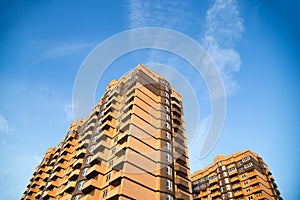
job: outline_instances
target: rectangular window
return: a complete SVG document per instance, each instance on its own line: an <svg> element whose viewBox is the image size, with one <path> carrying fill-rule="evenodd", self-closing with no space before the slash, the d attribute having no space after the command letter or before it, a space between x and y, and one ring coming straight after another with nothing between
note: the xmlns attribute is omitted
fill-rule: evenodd
<svg viewBox="0 0 300 200"><path fill-rule="evenodd" d="M109 161L109 167L112 167L113 165L113 160Z"/></svg>
<svg viewBox="0 0 300 200"><path fill-rule="evenodd" d="M79 182L78 186L78 190L82 190L84 183L84 181L80 181L82 182Z"/></svg>
<svg viewBox="0 0 300 200"><path fill-rule="evenodd" d="M165 116L165 117L167 121L170 121L170 117L167 113Z"/></svg>
<svg viewBox="0 0 300 200"><path fill-rule="evenodd" d="M87 172L88 172L88 168L84 168L82 174L82 176L86 176Z"/></svg>
<svg viewBox="0 0 300 200"><path fill-rule="evenodd" d="M166 149L170 151L171 149L171 144L168 142L166 142Z"/></svg>
<svg viewBox="0 0 300 200"><path fill-rule="evenodd" d="M103 193L102 197L105 198L106 197L108 192L106 188L103 192Z"/></svg>
<svg viewBox="0 0 300 200"><path fill-rule="evenodd" d="M166 91L165 93L165 97L169 98L169 95Z"/></svg>
<svg viewBox="0 0 300 200"><path fill-rule="evenodd" d="M172 191L172 184L171 180L167 179L166 185L168 190Z"/></svg>
<svg viewBox="0 0 300 200"><path fill-rule="evenodd" d="M171 128L171 127L169 123L167 121L166 123L166 127L169 131Z"/></svg>
<svg viewBox="0 0 300 200"><path fill-rule="evenodd" d="M166 200L173 200L173 197L171 195L167 195Z"/></svg>
<svg viewBox="0 0 300 200"><path fill-rule="evenodd" d="M169 164L171 162L171 158L170 154L167 153L166 156L166 160Z"/></svg>
<svg viewBox="0 0 300 200"><path fill-rule="evenodd" d="M75 196L75 200L80 200L81 195L80 194Z"/></svg>
<svg viewBox="0 0 300 200"><path fill-rule="evenodd" d="M88 156L86 159L86 164L89 164L91 160L92 156Z"/></svg>
<svg viewBox="0 0 300 200"><path fill-rule="evenodd" d="M171 176L172 174L172 170L170 166L167 166L166 169L166 174Z"/></svg>
<svg viewBox="0 0 300 200"><path fill-rule="evenodd" d="M165 106L166 113L167 111L169 114L170 110L168 106L167 106Z"/></svg>
<svg viewBox="0 0 300 200"><path fill-rule="evenodd" d="M109 181L111 176L110 175L109 173L106 177L106 182L108 182Z"/></svg>
<svg viewBox="0 0 300 200"><path fill-rule="evenodd" d="M171 134L168 132L166 132L166 138L170 140L171 140Z"/></svg>
<svg viewBox="0 0 300 200"><path fill-rule="evenodd" d="M166 99L164 100L167 105L169 105L169 101L170 100Z"/></svg>

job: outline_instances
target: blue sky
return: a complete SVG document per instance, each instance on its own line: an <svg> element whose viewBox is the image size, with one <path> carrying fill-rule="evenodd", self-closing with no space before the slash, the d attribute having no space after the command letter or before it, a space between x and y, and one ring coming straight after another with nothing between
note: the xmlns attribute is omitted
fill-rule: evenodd
<svg viewBox="0 0 300 200"><path fill-rule="evenodd" d="M101 79L96 94L97 99L101 96L109 80L118 78L140 63L157 63L170 66L185 78L194 89L201 113L199 137L190 145L191 170L194 171L211 163L216 154L230 154L234 152L249 149L261 155L272 171L284 199L300 199L297 177L300 150L299 145L299 91L300 59L299 55L300 33L298 5L296 1L243 0L189 1L142 1L72 1L0 1L0 89L1 93L0 104L0 147L2 160L0 164L0 199L19 199L27 184L35 167L40 161L48 147L56 146L64 136L72 119L72 98L73 86L78 69L85 58L96 45L115 34L133 28L152 26L169 28L184 33L201 44L213 59L222 74L227 94L227 113L224 128L220 138L215 147L205 159L199 160L198 155L203 133L209 122L210 105L208 92L203 81L184 60L168 53L152 50L133 52L123 56L112 64ZM189 115L190 106L185 106L185 114L188 131L194 130L193 115ZM184 86L170 72L166 72L175 88L184 93ZM184 102L189 102L193 100L183 95ZM165 69L156 68L163 74Z"/></svg>

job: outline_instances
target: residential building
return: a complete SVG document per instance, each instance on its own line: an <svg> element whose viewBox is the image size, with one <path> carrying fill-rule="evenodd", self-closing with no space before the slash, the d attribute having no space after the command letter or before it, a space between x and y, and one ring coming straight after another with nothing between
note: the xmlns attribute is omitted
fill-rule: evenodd
<svg viewBox="0 0 300 200"><path fill-rule="evenodd" d="M37 166L21 199L61 199L84 200L95 199L124 200L128 199L147 200L156 200L192 199L188 153L182 103L182 97L175 90L166 79L140 64L128 74L118 80L114 80L109 83L104 94L86 118L72 123L65 137L57 147L48 149L41 163Z"/></svg>
<svg viewBox="0 0 300 200"><path fill-rule="evenodd" d="M191 175L193 194L193 199L198 200L218 200L216 199L225 200L258 200L262 199L271 200L281 200L280 194L271 172L266 164L259 155L249 150L235 153L231 155L227 156L220 155L216 156L213 163L201 170L197 171Z"/></svg>

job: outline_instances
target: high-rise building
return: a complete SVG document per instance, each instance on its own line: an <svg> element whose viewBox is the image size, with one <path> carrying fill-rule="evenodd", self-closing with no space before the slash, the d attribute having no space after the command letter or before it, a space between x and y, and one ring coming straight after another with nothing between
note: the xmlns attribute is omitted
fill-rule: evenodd
<svg viewBox="0 0 300 200"><path fill-rule="evenodd" d="M49 148L41 163L37 166L21 199L66 199L79 200L98 199L123 200L127 199L152 200L192 199L189 165L186 136L181 96L174 89L167 80L140 64L132 71L118 80L114 80L110 82L103 96L87 117L79 121L73 122L65 137L57 147Z"/></svg>
<svg viewBox="0 0 300 200"><path fill-rule="evenodd" d="M219 155L215 157L214 162L205 168L196 172L191 175L193 194L193 198L196 200L214 200L218 199L231 200L259 200L263 199L268 200L281 200L280 194L271 172L266 164L259 155L248 150L242 152L238 152L228 156Z"/></svg>

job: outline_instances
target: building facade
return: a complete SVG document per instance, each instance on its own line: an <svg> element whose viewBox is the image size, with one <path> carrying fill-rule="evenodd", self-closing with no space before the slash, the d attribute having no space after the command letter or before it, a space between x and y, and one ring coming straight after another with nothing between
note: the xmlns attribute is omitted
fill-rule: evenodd
<svg viewBox="0 0 300 200"><path fill-rule="evenodd" d="M57 147L48 149L41 163L37 166L21 199L68 199L77 200L100 199L120 200L131 199L156 200L192 199L189 164L186 136L181 96L174 89L167 80L140 64L132 71L118 80L114 80L109 83L104 95L86 118L72 123L65 137Z"/></svg>
<svg viewBox="0 0 300 200"><path fill-rule="evenodd" d="M193 194L193 198L196 200L214 200L218 199L223 200L227 199L236 200L258 200L262 199L269 200L281 200L280 194L271 172L266 164L259 155L248 150L242 152L238 152L228 156L219 155L215 157L214 162L202 170L200 170L191 175Z"/></svg>

